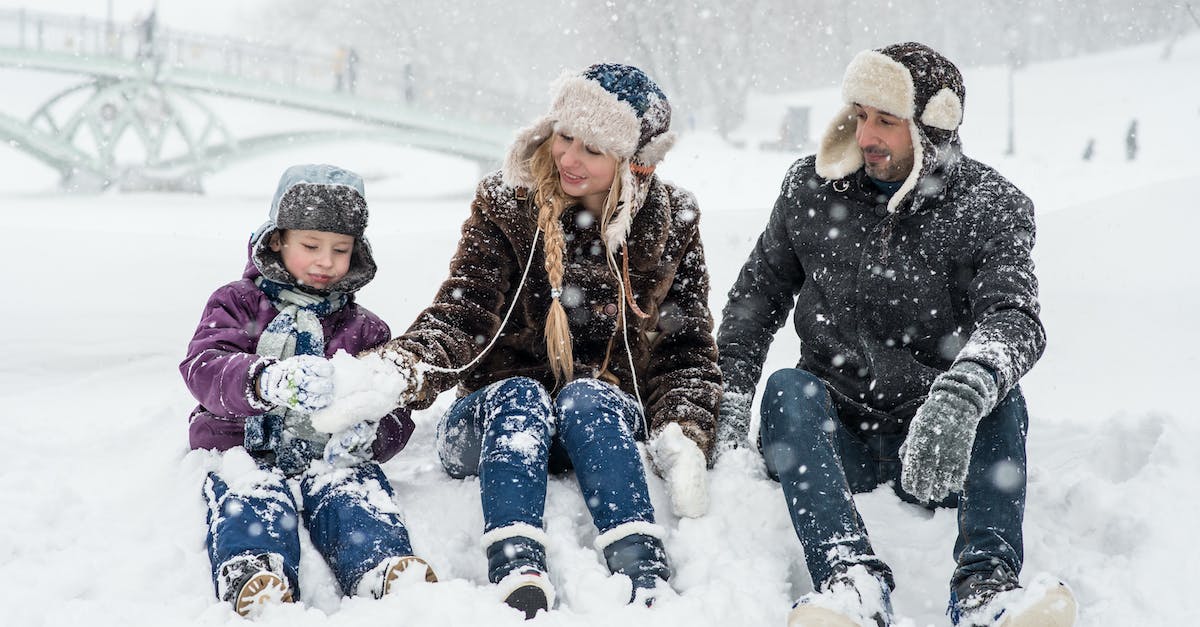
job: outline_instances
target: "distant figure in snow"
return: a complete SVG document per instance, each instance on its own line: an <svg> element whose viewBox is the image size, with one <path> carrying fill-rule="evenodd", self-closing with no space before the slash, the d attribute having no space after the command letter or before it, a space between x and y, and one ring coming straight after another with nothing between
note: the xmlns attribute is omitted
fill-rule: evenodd
<svg viewBox="0 0 1200 627"><path fill-rule="evenodd" d="M1083 151L1082 158L1085 161L1090 161L1094 156L1095 152L1094 148L1095 144L1095 138L1089 138L1085 146L1085 150Z"/></svg>
<svg viewBox="0 0 1200 627"><path fill-rule="evenodd" d="M441 419L436 447L444 469L453 477L479 476L489 581L497 584L497 596L529 618L554 605L555 592L546 571L546 537L543 522L548 476L573 469L598 534L595 544L610 571L631 580L628 602L650 604L666 587L671 572L636 441L647 441L654 469L664 477L675 514L698 517L708 509L707 473L721 388L707 295L709 282L698 226L699 210L691 193L659 179L654 170L674 142L668 98L644 72L628 65L601 64L560 78L550 111L518 134L501 169L480 182L443 287L407 331L374 353L394 362L400 372L413 372L406 397L409 408L428 408L440 392L458 385L458 398Z"/></svg>
<svg viewBox="0 0 1200 627"><path fill-rule="evenodd" d="M346 51L344 72L347 90L350 93L355 94L357 77L357 66L359 59L357 52L354 47L348 47Z"/></svg>
<svg viewBox="0 0 1200 627"><path fill-rule="evenodd" d="M148 59L155 56L155 44L157 20L156 11L154 7L138 24L138 43L136 55L138 59Z"/></svg>
<svg viewBox="0 0 1200 627"><path fill-rule="evenodd" d="M875 553L851 495L889 483L902 500L930 507L958 507L959 534L953 553L957 566L950 581L950 615L955 625L1024 624L1031 612L1041 617L1037 625L1070 625L1076 610L1068 589L1058 581L1021 588L1022 524L1025 497L1027 412L1018 381L1042 355L1045 340L1031 255L1035 231L1032 201L993 169L963 155L958 132L966 93L959 69L939 53L919 43L902 43L859 53L847 67L842 86L843 107L828 128L816 155L802 158L791 167L766 226L730 290L717 338L725 390L720 408L719 451L747 446L753 398L771 340L794 306L794 326L801 341L798 365L771 374L762 397L758 442L769 474L779 481L815 587L795 604L788 625L889 625L893 621L890 594L895 585L890 568Z"/></svg>
<svg viewBox="0 0 1200 627"><path fill-rule="evenodd" d="M1138 122L1136 118L1133 118L1126 132L1125 140L1127 161L1131 161L1135 160L1138 150Z"/></svg>
<svg viewBox="0 0 1200 627"><path fill-rule="evenodd" d="M285 170L275 194L268 221L251 237L248 262L241 280L220 287L209 299L180 369L188 387L201 404L191 414L189 432L191 448L224 451L220 470L209 474L203 491L208 503L208 546L217 596L243 615L255 614L268 602L299 600L300 521L307 527L314 546L326 560L345 594L379 597L393 589L397 576L407 568L419 568L427 581L437 581L427 563L413 555L407 531L392 503L393 492L379 464L403 449L414 429L409 410L392 406L390 413L367 416L333 435L315 429L311 416L334 399L334 371L328 358L338 349L355 352L378 346L390 338L388 325L355 302L354 293L372 279L377 268L364 232L368 216L362 179L357 174L329 165L299 165ZM302 508L292 496L297 486Z"/></svg>

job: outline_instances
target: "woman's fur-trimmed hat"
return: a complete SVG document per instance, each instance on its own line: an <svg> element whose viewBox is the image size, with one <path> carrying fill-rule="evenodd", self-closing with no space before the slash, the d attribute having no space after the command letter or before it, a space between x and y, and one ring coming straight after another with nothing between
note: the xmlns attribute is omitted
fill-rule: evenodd
<svg viewBox="0 0 1200 627"><path fill-rule="evenodd" d="M963 119L965 87L960 71L952 62L928 46L913 41L860 52L847 66L842 85L842 95L845 106L835 117L819 146L816 165L818 174L828 179L843 178L863 165L862 155L855 138L854 104L870 106L911 121L910 128L913 136L914 170L888 206L893 209L915 185L920 173L933 170L925 166L935 164L940 153L959 147L958 129Z"/></svg>
<svg viewBox="0 0 1200 627"><path fill-rule="evenodd" d="M644 201L650 175L674 143L677 136L670 131L671 107L664 92L642 70L630 65L607 63L593 65L578 73L566 73L552 84L552 104L549 112L518 133L508 152L503 168L503 177L506 184L515 187L533 187L535 183L530 167L530 160L537 148L556 131L581 139L589 145L615 157L619 163L618 173L622 178L621 211L610 224L610 232L606 237L611 247L622 244L633 216Z"/></svg>

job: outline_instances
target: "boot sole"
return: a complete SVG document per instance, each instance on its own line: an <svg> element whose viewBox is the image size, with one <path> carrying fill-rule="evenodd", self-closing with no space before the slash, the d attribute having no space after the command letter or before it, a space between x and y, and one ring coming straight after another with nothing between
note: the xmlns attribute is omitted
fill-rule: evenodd
<svg viewBox="0 0 1200 627"><path fill-rule="evenodd" d="M392 587L395 581L400 577L401 573L410 568L419 568L423 567L425 570L425 581L431 583L436 583L438 580L434 572L427 562L420 558L415 556L408 556L402 558L393 565L389 570L384 579L383 590L383 595L386 595L392 591Z"/></svg>
<svg viewBox="0 0 1200 627"><path fill-rule="evenodd" d="M278 603L290 603L293 599L292 594L286 583L279 577L273 573L266 571L253 575L242 587L235 600L234 606L237 613L242 616L251 616L260 613L265 606Z"/></svg>
<svg viewBox="0 0 1200 627"><path fill-rule="evenodd" d="M800 605L793 609L789 615L787 625L789 627L861 627L858 623L842 614L826 608L810 605Z"/></svg>
<svg viewBox="0 0 1200 627"><path fill-rule="evenodd" d="M1060 585L1046 593L1044 597L1016 615L1010 616L999 623L1000 627L1071 627L1075 624L1077 615L1077 603L1067 587Z"/></svg>
<svg viewBox="0 0 1200 627"><path fill-rule="evenodd" d="M517 588L507 595L503 600L505 604L524 613L526 620L534 618L538 611L548 611L549 607L548 600L544 591L538 586L531 584L525 584Z"/></svg>

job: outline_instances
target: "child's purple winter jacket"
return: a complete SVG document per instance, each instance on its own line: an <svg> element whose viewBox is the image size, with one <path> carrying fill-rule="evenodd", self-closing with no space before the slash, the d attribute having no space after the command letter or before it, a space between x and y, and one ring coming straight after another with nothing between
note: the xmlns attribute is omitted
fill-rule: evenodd
<svg viewBox="0 0 1200 627"><path fill-rule="evenodd" d="M240 280L217 289L209 299L180 369L187 386L200 404L190 415L189 438L191 449L208 448L224 450L243 444L245 418L264 413L272 408L258 399L253 388L257 374L274 359L257 356L256 349L260 335L277 313L269 299L253 282L261 274L251 262ZM384 343L390 339L390 329L379 317L354 302L352 295L349 303L322 320L327 357L342 349L353 355ZM391 458L405 446L415 427L408 409L398 407L380 421L373 447L375 459L381 462Z"/></svg>

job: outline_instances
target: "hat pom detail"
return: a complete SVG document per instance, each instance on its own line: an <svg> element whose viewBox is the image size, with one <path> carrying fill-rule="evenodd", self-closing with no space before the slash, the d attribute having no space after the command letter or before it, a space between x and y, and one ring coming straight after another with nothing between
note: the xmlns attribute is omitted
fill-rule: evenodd
<svg viewBox="0 0 1200 627"><path fill-rule="evenodd" d="M948 131L953 131L957 129L962 120L963 110L962 102L956 93L949 88L943 87L928 101L920 118L921 122L928 126Z"/></svg>

